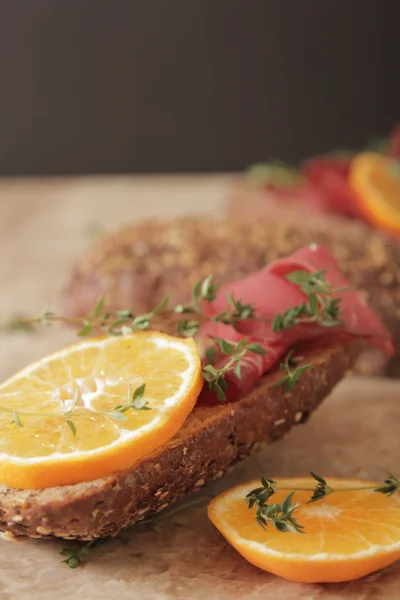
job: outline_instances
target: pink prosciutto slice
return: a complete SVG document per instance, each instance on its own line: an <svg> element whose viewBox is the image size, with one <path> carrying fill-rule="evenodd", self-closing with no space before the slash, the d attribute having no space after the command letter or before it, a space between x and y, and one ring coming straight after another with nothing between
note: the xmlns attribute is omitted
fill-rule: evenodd
<svg viewBox="0 0 400 600"><path fill-rule="evenodd" d="M201 335L205 337L212 336L219 337L236 342L245 337L250 341L260 344L267 353L263 355L247 353L241 362L242 379L237 378L232 368L227 371L225 378L228 385L227 396L229 400L234 400L248 393L262 376L283 357L294 344L312 340L330 334L344 333L359 337L363 337L389 355L394 354L394 347L390 334L379 318L356 289L335 293L334 297L340 298L340 324L329 328L317 323L302 324L281 332L273 333L271 324L276 314L301 304L307 298L298 287L285 278L292 271L305 271L309 273L326 269L325 278L335 288L349 288L350 284L341 271L335 259L329 251L322 247L313 244L297 251L288 257L275 261L265 268L239 281L225 285L221 288L215 301L211 303L205 303L204 309L209 317L227 310L227 295L231 293L236 300L240 299L245 303L252 303L256 310L254 315L266 321L240 321L236 328L218 323L208 323L202 328ZM208 403L213 395L205 385L198 401ZM215 367L219 369L225 365L229 357L224 355L217 358Z"/></svg>

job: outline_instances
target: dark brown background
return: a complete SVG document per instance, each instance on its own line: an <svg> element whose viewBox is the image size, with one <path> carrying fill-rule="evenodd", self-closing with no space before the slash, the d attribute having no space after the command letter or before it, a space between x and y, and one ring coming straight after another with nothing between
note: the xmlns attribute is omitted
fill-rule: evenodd
<svg viewBox="0 0 400 600"><path fill-rule="evenodd" d="M130 0L0 0L0 174L46 174L65 173L234 170L263 158L278 156L290 161L331 147L359 145L369 136L385 134L400 116L400 4L399 0Z"/></svg>

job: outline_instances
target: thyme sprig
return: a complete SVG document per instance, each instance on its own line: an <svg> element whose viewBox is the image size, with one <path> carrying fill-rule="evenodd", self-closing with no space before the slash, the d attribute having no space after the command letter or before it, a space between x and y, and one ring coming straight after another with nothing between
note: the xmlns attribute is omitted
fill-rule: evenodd
<svg viewBox="0 0 400 600"><path fill-rule="evenodd" d="M335 288L324 278L325 270L310 273L303 271L294 271L286 275L286 279L297 285L308 298L303 303L276 315L274 319L257 317L254 303L244 303L241 298L236 298L231 294L227 296L227 309L214 315L207 315L204 310L204 302L213 302L217 296L220 287L214 283L211 275L194 285L190 301L187 305L179 304L172 308L168 294L152 311L137 315L131 309L113 310L115 311L104 310L105 298L103 294L91 314L86 317L72 317L58 316L46 308L38 318L12 319L12 329L28 327L36 324L49 325L55 321L79 327L78 336L85 337L96 331L101 331L109 335L125 335L138 330L157 329L168 330L182 336L194 336L203 322L219 322L236 328L239 321L262 322L272 322L272 330L276 332L291 328L300 323L317 322L327 327L340 324L340 299L332 297L334 293L343 292L348 288Z"/></svg>
<svg viewBox="0 0 400 600"><path fill-rule="evenodd" d="M249 509L256 507L256 522L265 530L269 522L279 531L285 532L290 531L294 533L301 533L303 527L299 525L293 516L294 509L298 508L299 504L292 504L292 500L294 492L289 493L281 504L268 504L268 500L276 493L276 486L277 482L271 479L263 478L261 480L262 486L253 490L246 495L245 499Z"/></svg>
<svg viewBox="0 0 400 600"><path fill-rule="evenodd" d="M246 495L245 500L249 509L256 508L255 514L256 522L265 530L269 523L278 530L282 532L303 533L304 527L296 521L292 513L301 505L298 503L293 505L292 500L296 491L305 491L313 493L307 503L319 501L329 495L339 491L341 492L371 490L375 492L390 496L400 491L400 480L391 473L381 486L376 487L376 485L355 486L336 489L331 486L322 476L310 471L311 475L316 482L315 487L305 488L291 488L279 487L280 491L290 491L281 504L269 504L269 499L276 494L277 488L277 482L271 479L261 478L261 486L252 490Z"/></svg>
<svg viewBox="0 0 400 600"><path fill-rule="evenodd" d="M284 331L302 323L318 323L325 327L330 327L340 325L340 298L334 298L333 294L349 290L349 288L334 288L324 277L326 270L321 270L310 273L301 270L291 272L285 276L287 280L298 286L303 293L307 296L307 300L303 302L299 305L277 314L272 323L272 328L273 332Z"/></svg>
<svg viewBox="0 0 400 600"><path fill-rule="evenodd" d="M127 402L116 406L109 411L95 410L86 411L76 410L77 404L79 400L79 391L77 387L70 407L65 411L50 413L41 413L30 411L16 411L6 407L0 406L1 411L12 413L12 419L11 423L23 428L24 426L20 416L36 416L50 418L64 418L64 419L74 438L77 432L75 424L72 419L77 416L93 415L94 414L108 416L117 421L124 421L128 419L127 412L132 411L151 410L147 402L143 397L145 390L146 384L144 383L134 390L130 384L128 390Z"/></svg>
<svg viewBox="0 0 400 600"><path fill-rule="evenodd" d="M298 383L303 373L311 367L311 364L300 365L296 366L296 361L293 357L293 349L287 353L284 359L281 363L279 369L285 371L285 376L271 387L276 388L281 386L285 386L286 392L290 392L294 386Z"/></svg>
<svg viewBox="0 0 400 600"><path fill-rule="evenodd" d="M208 384L211 391L216 392L219 400L223 402L226 400L226 395L227 383L225 379L226 374L233 366L235 376L240 379L242 378L241 371L241 360L248 351L257 354L262 355L266 354L266 350L260 345L256 343L248 343L248 339L244 338L235 344L220 338L213 338L214 344L218 345L223 354L230 356L230 358L222 367L218 369L212 364L208 364L203 368L202 373L203 378ZM215 351L215 348L210 348Z"/></svg>
<svg viewBox="0 0 400 600"><path fill-rule="evenodd" d="M309 501L311 503L319 500L334 492L334 490L326 481L323 477L311 471L310 472L311 476L315 479L317 483L313 491L313 493Z"/></svg>
<svg viewBox="0 0 400 600"><path fill-rule="evenodd" d="M255 313L256 309L254 303L244 303L241 298L236 298L231 294L227 294L227 309L215 315L207 315L204 311L204 302L214 302L221 287L214 283L212 275L196 283L192 289L191 300L188 304L171 307L168 294L152 311L137 315L131 309L113 310L105 310L105 295L101 296L91 314L86 317L69 317L57 315L46 307L40 316L32 318L13 318L3 329L10 330L25 329L30 330L35 324L49 325L55 322L79 326L78 335L82 337L90 335L95 331L102 331L110 335L125 335L137 330L156 329L168 329L181 336L192 336L196 334L201 324L205 322L219 322L236 328L239 321L272 322L272 332L283 331L301 323L318 323L327 327L340 324L340 298L334 298L333 294L345 291L350 288L334 288L325 278L326 269L310 273L306 271L298 270L285 275L287 280L298 286L307 299L302 303L276 315L274 319L257 317Z"/></svg>
<svg viewBox="0 0 400 600"><path fill-rule="evenodd" d="M344 291L344 289L333 289L330 283L324 278L325 271L321 270L311 273L304 271L294 271L285 276L289 281L298 286L308 299L301 304L291 308L271 319L257 316L254 303L244 303L241 298L236 298L232 295L227 295L227 305L225 311L209 316L204 308L204 304L215 300L219 291L219 286L215 284L211 275L194 285L190 301L185 305L181 304L171 307L168 294L152 311L137 315L130 309L110 311L105 309L105 298L103 294L89 316L83 318L58 316L46 307L39 317L13 321L12 328L30 328L36 324L47 325L57 322L78 326L78 336L84 337L98 331L115 336L123 336L139 330L163 330L180 336L187 337L196 335L202 324L207 322L222 323L237 329L240 322L272 322L272 331L277 332L292 328L301 323L318 323L327 327L340 324L340 299L332 297L334 293ZM241 378L241 362L247 351L264 355L265 351L259 344L248 343L247 339L242 339L237 345L225 340L213 338L213 345L207 349L206 354L209 363L203 368L202 375L212 391L216 392L220 401L225 401L227 385L225 378L226 374L233 366L236 377ZM309 365L296 366L290 352L280 366L285 372L285 376L275 387L285 385L288 392L297 384L303 372L308 369ZM123 420L128 409L145 410L149 407L140 404L141 398L134 398L136 402L134 406L129 402L105 413L117 420ZM74 437L77 431L71 416L78 414L74 409L76 405L73 401L73 409L53 416L63 416ZM214 362L217 350L231 357L222 367L216 369ZM20 415L33 413L8 411L12 413L12 422L19 427L23 426Z"/></svg>

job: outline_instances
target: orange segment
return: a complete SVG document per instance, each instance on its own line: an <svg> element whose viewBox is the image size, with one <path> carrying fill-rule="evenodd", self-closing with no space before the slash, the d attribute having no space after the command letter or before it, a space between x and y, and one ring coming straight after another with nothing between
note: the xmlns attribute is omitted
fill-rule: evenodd
<svg viewBox="0 0 400 600"><path fill-rule="evenodd" d="M371 153L363 153L356 156L352 162L349 174L349 183L356 195L360 211L371 224L395 233L400 233L400 163L394 159L387 156Z"/></svg>
<svg viewBox="0 0 400 600"><path fill-rule="evenodd" d="M336 492L315 503L307 504L312 492L295 492L293 503L300 503L299 508L294 511L294 517L304 528L304 534L280 532L269 524L265 532L255 521L255 507L249 509L244 501L246 494L260 485L259 481L252 481L227 491L211 501L208 510L209 518L226 539L246 560L260 568L287 579L302 582L335 582L351 580L365 575L390 564L400 558L400 495L388 496L372 491L342 491ZM271 498L269 503L281 503L288 493L295 488L314 488L315 481L309 478L279 480L276 494ZM340 489L368 485L372 482L327 479L330 486Z"/></svg>
<svg viewBox="0 0 400 600"><path fill-rule="evenodd" d="M139 332L128 336L88 339L54 353L27 367L0 386L0 484L24 489L42 488L88 481L131 467L145 455L163 444L178 431L193 408L202 385L200 360L194 340L180 339L153 332ZM133 390L146 383L144 398L150 410L129 410L123 413L125 420L116 420L107 413L117 406L127 404L129 389ZM63 415L76 398L77 402L70 418L76 428L76 437L72 435ZM12 411L17 411L23 428L11 422Z"/></svg>

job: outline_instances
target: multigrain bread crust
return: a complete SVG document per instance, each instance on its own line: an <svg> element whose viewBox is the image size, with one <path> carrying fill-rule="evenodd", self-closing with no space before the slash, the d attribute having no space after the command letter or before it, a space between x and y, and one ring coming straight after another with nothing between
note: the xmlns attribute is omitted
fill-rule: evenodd
<svg viewBox="0 0 400 600"><path fill-rule="evenodd" d="M296 424L304 422L336 385L350 370L363 345L359 340L342 339L334 342L327 340L298 348L297 355L303 364L310 364L311 368L303 373L301 380L288 394L283 387L274 388L274 384L282 378L282 372L277 371L266 374L249 395L234 403L195 408L178 434L167 443L130 470L90 482L41 490L23 490L0 488L0 530L8 536L55 537L85 540L117 535L121 529L154 515L188 493L199 490L206 484L220 478L235 463L284 435Z"/></svg>
<svg viewBox="0 0 400 600"><path fill-rule="evenodd" d="M64 294L64 308L68 314L83 315L90 313L100 294L105 290L109 306L115 308L133 308L139 313L150 310L168 293L175 304L189 299L192 287L197 281L212 273L220 283L237 280L278 258L285 256L303 246L313 242L326 246L333 253L351 284L363 291L368 301L380 316L396 341L400 342L400 244L371 229L360 222L321 215L299 218L296 225L293 214L282 209L281 218L275 219L245 221L215 220L204 218L190 218L148 222L128 227L100 238L75 268ZM358 369L366 373L381 372L383 359L375 353L372 360L358 362ZM251 214L251 198L246 187L243 193L248 200L248 209ZM244 199L242 213L247 210Z"/></svg>

